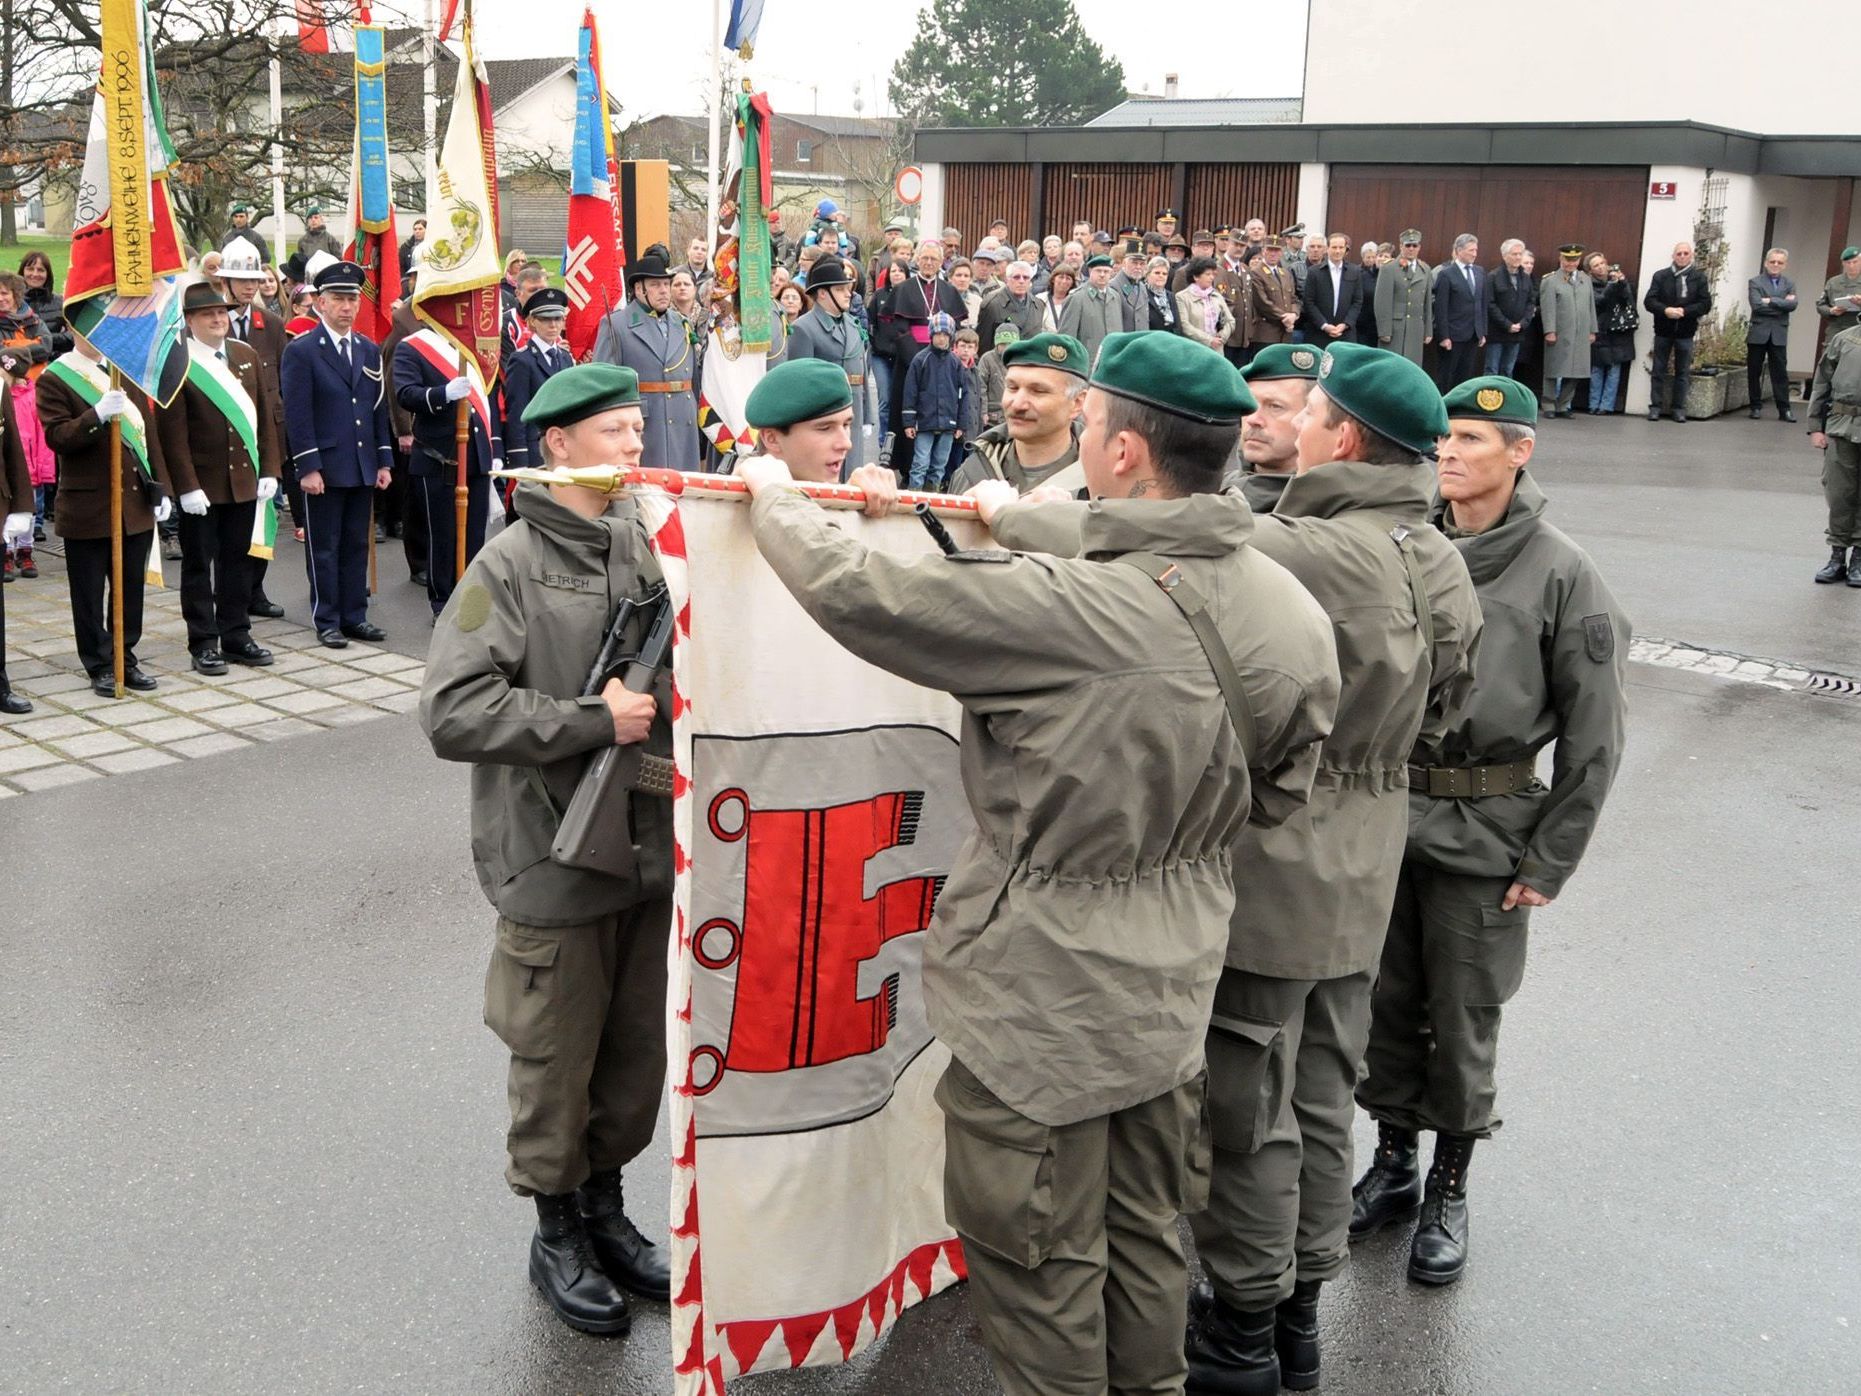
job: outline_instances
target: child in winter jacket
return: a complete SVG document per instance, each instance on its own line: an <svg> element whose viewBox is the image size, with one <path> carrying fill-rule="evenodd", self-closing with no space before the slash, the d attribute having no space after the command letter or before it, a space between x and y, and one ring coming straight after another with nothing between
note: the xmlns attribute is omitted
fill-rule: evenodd
<svg viewBox="0 0 1861 1396"><path fill-rule="evenodd" d="M22 447L34 488L34 532L18 541L0 564L6 581L11 581L15 574L34 579L38 574L33 557L33 542L44 538L44 507L47 488L55 489L56 465L37 414L35 386L28 376L29 365L25 354L17 349L0 350L0 390L11 395Z"/></svg>
<svg viewBox="0 0 1861 1396"><path fill-rule="evenodd" d="M1005 387L1005 365L1002 357L1003 351L1021 338L1019 327L1011 322L1004 321L995 330L993 347L981 356L976 371L979 392L982 400L982 420L984 429L999 425L1003 420L1002 398Z"/></svg>
<svg viewBox="0 0 1861 1396"><path fill-rule="evenodd" d="M976 369L978 360L979 338L975 330L965 326L956 332L952 351L963 371L963 397L959 425L946 470L942 478L933 482L933 487L941 491L965 460L971 443L979 437L983 429L982 416L983 405Z"/></svg>
<svg viewBox="0 0 1861 1396"><path fill-rule="evenodd" d="M939 485L948 466L953 441L961 434L965 370L952 352L956 324L948 313L938 312L929 318L930 347L912 359L904 387L902 421L905 436L914 442L907 487L913 491Z"/></svg>

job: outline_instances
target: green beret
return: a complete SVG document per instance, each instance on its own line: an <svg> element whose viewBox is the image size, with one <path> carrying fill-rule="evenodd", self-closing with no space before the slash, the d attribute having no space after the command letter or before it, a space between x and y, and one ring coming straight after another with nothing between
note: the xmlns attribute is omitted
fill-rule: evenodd
<svg viewBox="0 0 1861 1396"><path fill-rule="evenodd" d="M1439 438L1447 433L1447 416L1438 390L1421 366L1392 351L1351 343L1336 343L1324 353L1319 367L1317 384L1338 407L1381 435L1424 456L1434 454Z"/></svg>
<svg viewBox="0 0 1861 1396"><path fill-rule="evenodd" d="M853 407L853 393L848 377L840 365L823 359L802 358L784 362L767 371L748 396L744 412L749 425L758 429L772 427L780 429Z"/></svg>
<svg viewBox="0 0 1861 1396"><path fill-rule="evenodd" d="M1247 382L1286 379L1316 380L1321 351L1303 345L1287 343L1273 343L1261 347L1247 366L1240 371Z"/></svg>
<svg viewBox="0 0 1861 1396"><path fill-rule="evenodd" d="M1463 418L1535 426L1538 419L1538 395L1514 379L1506 376L1489 375L1474 378L1460 384L1445 395L1444 406L1449 419Z"/></svg>
<svg viewBox="0 0 1861 1396"><path fill-rule="evenodd" d="M1017 341L1002 351L1003 367L1030 366L1054 369L1084 379L1090 377L1090 357L1081 341L1072 336L1048 332Z"/></svg>
<svg viewBox="0 0 1861 1396"><path fill-rule="evenodd" d="M1102 254L1098 254L1087 258L1083 265L1084 269L1088 271L1095 267L1102 266L1109 267L1113 264L1110 257Z"/></svg>
<svg viewBox="0 0 1861 1396"><path fill-rule="evenodd" d="M1846 261L1861 255L1861 248L1851 245L1843 249L1838 260Z"/></svg>
<svg viewBox="0 0 1861 1396"><path fill-rule="evenodd" d="M1110 334L1103 340L1091 385L1106 392L1140 402L1169 413L1205 423L1236 425L1257 408L1256 400L1239 373L1223 355L1184 336L1146 332Z"/></svg>
<svg viewBox="0 0 1861 1396"><path fill-rule="evenodd" d="M523 411L521 421L544 429L553 426L568 426L604 411L625 406L639 406L638 375L634 370L606 363L589 363L569 367L548 378Z"/></svg>

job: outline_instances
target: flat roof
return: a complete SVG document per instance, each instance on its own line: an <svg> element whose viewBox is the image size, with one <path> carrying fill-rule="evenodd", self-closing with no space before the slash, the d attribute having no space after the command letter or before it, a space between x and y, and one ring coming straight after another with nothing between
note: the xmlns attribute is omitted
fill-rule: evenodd
<svg viewBox="0 0 1861 1396"><path fill-rule="evenodd" d="M1853 176L1861 172L1861 135L1772 136L1689 122L1376 125L1253 124L1198 126L999 128L932 128L918 131L913 152L918 162L969 163L1091 162L1113 164L1225 163L1371 163L1564 166L1679 165L1736 173L1790 176Z"/></svg>

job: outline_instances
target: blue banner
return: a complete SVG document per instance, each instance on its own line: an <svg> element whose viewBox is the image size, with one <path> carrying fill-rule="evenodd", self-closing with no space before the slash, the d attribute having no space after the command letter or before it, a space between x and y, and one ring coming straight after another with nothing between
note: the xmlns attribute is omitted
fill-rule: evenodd
<svg viewBox="0 0 1861 1396"><path fill-rule="evenodd" d="M739 52L745 60L751 57L754 43L759 31L765 0L731 0L730 20L725 42L725 48Z"/></svg>
<svg viewBox="0 0 1861 1396"><path fill-rule="evenodd" d="M361 25L354 29L359 205L357 220L360 230L375 234L386 230L391 216L391 200L385 83L385 30L379 26Z"/></svg>
<svg viewBox="0 0 1861 1396"><path fill-rule="evenodd" d="M607 198L609 194L610 135L605 99L599 75L595 70L594 30L585 23L579 34L576 72L577 104L571 161L570 194Z"/></svg>

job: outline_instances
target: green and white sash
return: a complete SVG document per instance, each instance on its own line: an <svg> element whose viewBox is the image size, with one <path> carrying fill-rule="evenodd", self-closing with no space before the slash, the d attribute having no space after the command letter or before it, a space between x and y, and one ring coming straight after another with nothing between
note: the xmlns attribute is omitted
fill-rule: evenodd
<svg viewBox="0 0 1861 1396"><path fill-rule="evenodd" d="M231 368L230 363L196 340L188 340L189 362L186 378L226 420L245 449L254 472L262 477L257 432L257 409L245 387ZM269 501L261 500L256 508L248 555L268 560L273 557L278 520L275 497Z"/></svg>
<svg viewBox="0 0 1861 1396"><path fill-rule="evenodd" d="M71 350L49 363L45 372L65 385L89 407L95 408L103 395L110 390L110 378L100 364ZM147 479L155 480L149 458L145 425L139 409L131 398L119 419L123 442ZM165 586L158 531L151 531L150 550L145 563L145 584L157 587Z"/></svg>

